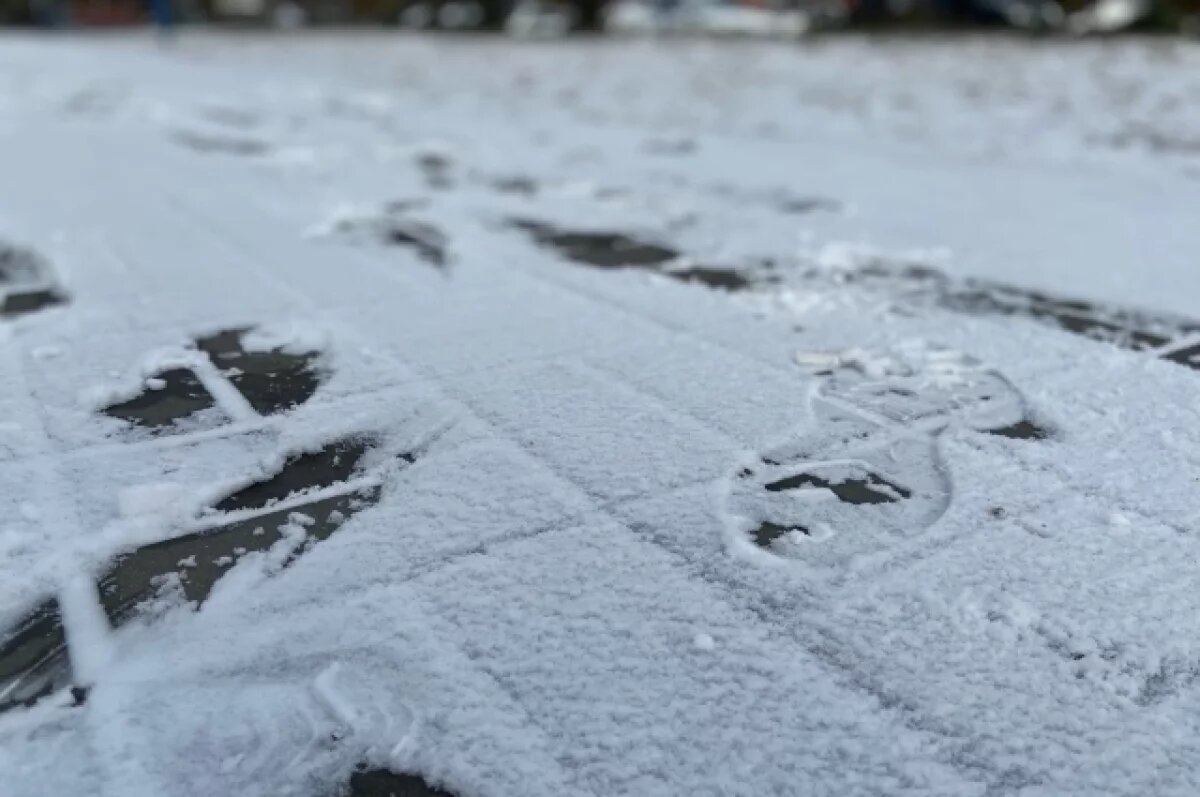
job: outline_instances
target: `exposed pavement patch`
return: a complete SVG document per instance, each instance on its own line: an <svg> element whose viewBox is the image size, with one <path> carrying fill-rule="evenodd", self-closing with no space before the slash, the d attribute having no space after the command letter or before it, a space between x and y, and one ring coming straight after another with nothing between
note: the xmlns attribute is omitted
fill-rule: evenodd
<svg viewBox="0 0 1200 797"><path fill-rule="evenodd" d="M590 267L615 270L640 269L678 281L731 292L743 291L762 285L778 282L773 261L765 260L740 268L711 265L694 265L687 263L681 252L666 244L614 231L565 230L545 222L524 218L510 218L508 225L525 233L538 245L551 249L571 262Z"/></svg>
<svg viewBox="0 0 1200 797"><path fill-rule="evenodd" d="M623 233L559 229L548 223L522 218L514 218L509 221L511 226L526 233L539 245L550 247L566 258L576 263L601 268L646 268L657 267L674 260L681 256L678 251L663 244L639 239Z"/></svg>
<svg viewBox="0 0 1200 797"><path fill-rule="evenodd" d="M331 442L318 450L290 455L272 476L249 484L214 502L194 523L194 528L181 536L143 546L117 557L98 581L99 599L111 623L117 627L137 616L153 614L183 602L197 607L205 601L218 580L247 555L277 550L279 556L273 569L281 570L313 546L334 534L351 516L377 503L382 490L378 479L369 479L362 460L374 444L370 437L354 437ZM410 465L417 456L412 453L401 458Z"/></svg>
<svg viewBox="0 0 1200 797"><path fill-rule="evenodd" d="M221 512L265 508L288 497L349 480L360 468L361 460L370 447L370 441L364 437L330 443L317 451L294 454L286 460L279 472L267 479L257 481L228 495L213 506Z"/></svg>
<svg viewBox="0 0 1200 797"><path fill-rule="evenodd" d="M826 479L810 471L806 471L764 484L764 489L770 492L780 492L792 490L828 490L841 502L855 505L891 503L912 497L911 491L875 473L867 473L862 479L848 476L833 477L837 480Z"/></svg>
<svg viewBox="0 0 1200 797"><path fill-rule="evenodd" d="M173 368L161 372L146 380L146 386L143 392L129 400L103 408L104 414L138 425L151 428L167 427L186 420L201 412L214 409L216 405L212 396L189 369Z"/></svg>
<svg viewBox="0 0 1200 797"><path fill-rule="evenodd" d="M982 430L988 433L1013 439L1032 440L1041 440L1050 437L1049 430L1027 419L1015 423L991 429Z"/></svg>
<svg viewBox="0 0 1200 797"><path fill-rule="evenodd" d="M347 788L336 797L454 797L453 793L432 786L419 775L393 772L385 769L372 769L362 768L352 774Z"/></svg>
<svg viewBox="0 0 1200 797"><path fill-rule="evenodd" d="M811 532L806 527L796 524L784 526L770 521L764 521L755 528L749 531L748 535L755 545L761 548L769 548L777 541L788 536L798 534L809 536Z"/></svg>
<svg viewBox="0 0 1200 797"><path fill-rule="evenodd" d="M319 351L311 349L294 350L281 346L260 349L246 345L248 337L254 332L254 327L237 327L196 338L192 344L209 359L219 375L235 389L258 415L272 415L287 411L310 400L328 375L318 366ZM162 370L145 379L141 391L132 398L105 406L100 412L156 434L178 434L192 429L196 423L219 424L229 421L229 416L192 368L179 366Z"/></svg>
<svg viewBox="0 0 1200 797"><path fill-rule="evenodd" d="M367 436L334 441L316 451L297 453L287 458L275 474L231 493L195 518L180 535L117 555L97 581L98 603L114 628L136 618L151 619L182 604L199 607L222 577L247 556L255 554L273 556L267 570L273 574L283 569L317 544L335 534L351 517L378 502L383 487L380 478L364 467L363 458L375 443ZM71 685L72 674L65 632L57 599L49 598L22 616L0 635L0 712L32 704ZM407 465L415 462L422 452L414 449L395 458ZM78 706L86 699L87 688L76 685L72 697Z"/></svg>
<svg viewBox="0 0 1200 797"><path fill-rule="evenodd" d="M72 676L61 613L56 599L49 598L26 614L0 636L0 713L14 708L31 706L38 700L69 685Z"/></svg>
<svg viewBox="0 0 1200 797"><path fill-rule="evenodd" d="M699 266L682 269L673 269L662 272L667 276L683 282L701 284L711 288L733 292L746 290L752 287L755 283L746 273L730 268L725 268Z"/></svg>
<svg viewBox="0 0 1200 797"><path fill-rule="evenodd" d="M34 291L9 293L0 307L0 317L12 318L37 312L44 309L60 305L66 304L67 296L56 289L43 289Z"/></svg>
<svg viewBox="0 0 1200 797"><path fill-rule="evenodd" d="M256 412L267 415L283 412L310 400L326 377L318 366L319 350L304 348L298 350L282 346L263 349L247 347L247 336L254 331L254 327L239 327L220 331L197 339L194 344L208 356L214 365L249 402Z"/></svg>
<svg viewBox="0 0 1200 797"><path fill-rule="evenodd" d="M53 271L48 261L34 250L0 241L0 318L13 318L67 303L69 297L56 283Z"/></svg>
<svg viewBox="0 0 1200 797"><path fill-rule="evenodd" d="M380 230L383 239L387 244L411 247L422 260L440 269L447 265L446 238L438 229L429 224L417 221L397 219L390 222Z"/></svg>

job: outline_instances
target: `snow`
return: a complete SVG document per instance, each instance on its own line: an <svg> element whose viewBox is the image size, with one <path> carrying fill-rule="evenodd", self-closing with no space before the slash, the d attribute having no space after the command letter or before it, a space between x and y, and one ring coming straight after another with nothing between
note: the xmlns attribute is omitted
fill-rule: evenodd
<svg viewBox="0 0 1200 797"><path fill-rule="evenodd" d="M57 600L82 705L66 691L0 713L0 763L6 797L57 793L99 797L334 795L358 763L415 773L459 795L1194 795L1200 787L1196 470L1200 455L1195 369L1184 355L1197 340L1199 151L1200 48L1175 41L1032 42L995 38L907 41L846 37L804 44L630 40L525 42L345 33L276 36L191 34L166 47L140 35L0 39L0 242L37 251L46 265L0 291L58 286L70 302L0 319L0 637L32 607ZM129 621L110 618L95 582L135 548L250 524L231 553L178 555L160 593ZM313 356L316 389L292 405L265 411L195 341L237 328L246 354ZM213 507L336 440L371 441L352 473L255 506ZM658 268L589 267L513 225L520 218L569 235L614 232L681 253ZM170 387L168 369L189 369L214 404L162 428L137 428L101 409ZM746 275L746 292L681 281L695 267ZM187 579L226 568L198 608L185 604ZM1099 305L1087 308L996 288L974 277ZM1099 340L1073 333L1067 306ZM269 387L292 379L281 363Z"/></svg>

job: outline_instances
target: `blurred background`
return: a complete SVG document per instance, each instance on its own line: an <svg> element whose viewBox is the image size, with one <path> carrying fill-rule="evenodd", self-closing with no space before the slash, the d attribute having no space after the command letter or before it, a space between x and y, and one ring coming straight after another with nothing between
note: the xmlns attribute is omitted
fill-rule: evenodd
<svg viewBox="0 0 1200 797"><path fill-rule="evenodd" d="M677 34L796 37L847 30L893 30L910 32L987 29L1024 31L1036 35L1104 35L1132 31L1200 37L1200 0L0 0L0 24L46 28L130 26L149 22L295 29L310 26L359 24L424 29L500 32L517 36L556 36L574 33Z"/></svg>

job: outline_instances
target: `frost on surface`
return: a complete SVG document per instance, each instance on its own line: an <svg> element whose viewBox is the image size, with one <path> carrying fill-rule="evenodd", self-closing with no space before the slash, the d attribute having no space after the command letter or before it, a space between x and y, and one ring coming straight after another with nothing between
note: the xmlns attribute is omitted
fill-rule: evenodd
<svg viewBox="0 0 1200 797"><path fill-rule="evenodd" d="M805 271L795 284L806 289L860 291L878 296L899 306L924 309L938 308L965 315L1025 318L1066 332L1134 351L1151 351L1163 359L1196 368L1194 336L1200 333L1200 321L1167 314L1157 314L1105 303L1062 297L988 280L954 278L928 266L869 262L861 264Z"/></svg>
<svg viewBox="0 0 1200 797"><path fill-rule="evenodd" d="M114 626L125 623L142 605L174 590L186 603L197 605L205 600L218 580L243 557L255 553L273 553L272 568L281 568L337 531L346 520L379 500L379 482L350 483L367 449L366 439L335 441L316 452L291 455L274 476L247 486L214 503L214 513L205 513L196 531L142 547L119 557L98 583L103 609ZM320 490L322 497L293 499ZM228 513L236 513L236 520L222 520ZM287 506L275 509L283 501Z"/></svg>
<svg viewBox="0 0 1200 797"><path fill-rule="evenodd" d="M176 589L184 602L198 605L203 602L221 576L248 554L271 551L281 542L286 549L274 564L281 567L308 548L332 535L349 517L374 503L378 498L377 487L299 504L295 507L256 515L140 548L119 558L110 570L101 577L98 586L105 612L113 625L121 625L133 616L141 606L166 592Z"/></svg>
<svg viewBox="0 0 1200 797"><path fill-rule="evenodd" d="M800 353L795 357L820 379L810 394L806 427L741 466L731 479L726 508L735 530L734 549L748 542L770 554L816 564L844 563L848 558L886 548L895 541L919 534L939 519L952 499L952 482L938 448L938 437L952 425L1012 438L1043 439L1047 434L1027 417L1026 400L1007 379L952 351L912 346L890 352L863 351Z"/></svg>
<svg viewBox="0 0 1200 797"><path fill-rule="evenodd" d="M1200 792L1196 467L1197 231L1190 202L1200 168L1184 142L1196 119L1197 53L1169 42L829 41L818 47L639 46L616 40L512 48L410 37L271 37L252 43L185 35L170 49L128 37L61 48L18 36L6 42L0 97L2 235L41 256L8 257L0 335L0 685L0 760L4 797L332 797L356 789L495 797L731 795L1191 797ZM14 315L70 288L70 305ZM314 238L311 221L336 206L348 207Z"/></svg>

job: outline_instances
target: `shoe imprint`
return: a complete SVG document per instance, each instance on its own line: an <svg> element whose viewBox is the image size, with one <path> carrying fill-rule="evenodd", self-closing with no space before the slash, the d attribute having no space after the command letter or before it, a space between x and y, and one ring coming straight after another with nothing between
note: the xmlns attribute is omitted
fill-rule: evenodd
<svg viewBox="0 0 1200 797"><path fill-rule="evenodd" d="M508 219L507 226L524 233L537 245L555 252L560 257L574 264L604 270L643 270L685 283L691 283L729 292L738 292L778 282L773 260L762 260L746 264L739 268L694 263L675 248L651 238L639 237L622 232L559 228L545 221L517 217Z"/></svg>
<svg viewBox="0 0 1200 797"><path fill-rule="evenodd" d="M117 555L97 580L97 600L113 629L139 618L148 622L182 605L200 608L218 581L250 553L265 553L270 557L269 572L274 575L339 530L349 518L378 502L383 488L381 469L395 461L401 469L414 463L424 454L425 446L390 457L367 458L378 443L369 435L336 440L318 450L293 453L270 475L217 499L174 536ZM0 634L0 712L35 702L73 682L69 650L57 599L51 596Z"/></svg>
<svg viewBox="0 0 1200 797"><path fill-rule="evenodd" d="M177 434L223 424L229 420L195 370L195 356L206 357L220 378L228 382L258 415L272 415L289 410L310 400L328 376L318 365L320 351L306 347L295 350L285 346L253 347L254 327L237 327L197 338L193 342L194 349L181 353L180 362L163 368L145 379L142 391L128 400L108 405L101 410L106 415L149 430L153 435Z"/></svg>
<svg viewBox="0 0 1200 797"><path fill-rule="evenodd" d="M388 456L375 435L360 433L327 442L319 448L286 452L267 473L207 502L209 507L179 526L169 538L115 554L96 580L95 607L113 629L135 619L150 620L181 605L202 606L217 582L250 553L265 554L266 575L273 575L340 529L349 518L379 501L386 473L414 464L446 430L442 429L416 447ZM206 413L228 423L232 404L253 416L279 413L310 399L327 375L316 367L319 353L301 344L279 344L268 336L255 337L251 328L233 328L195 339L193 350L181 353L147 379L142 394L100 411L135 425L175 434L195 431ZM18 614L7 614L0 628L0 712L31 704L77 682L70 658L70 624L64 624L59 601L78 607L79 599L47 594ZM86 698L86 686L74 686L76 704Z"/></svg>
<svg viewBox="0 0 1200 797"><path fill-rule="evenodd" d="M953 278L933 268L917 265L893 267L877 262L869 262L856 268L810 271L803 276L801 285L814 285L841 290L851 287L870 292L888 294L908 307L935 307L966 315L1026 318L1077 335L1134 351L1145 351L1170 362L1200 370L1200 321L1047 294L987 280Z"/></svg>
<svg viewBox="0 0 1200 797"><path fill-rule="evenodd" d="M389 202L377 211L362 212L358 211L346 212L317 230L315 234L335 236L354 243L369 243L408 249L419 259L445 275L449 275L453 262L451 243L447 235L435 225L411 216L409 211L427 204L422 200Z"/></svg>
<svg viewBox="0 0 1200 797"><path fill-rule="evenodd" d="M320 541L330 538L350 516L378 502L381 487L378 480L363 474L361 462L372 442L367 438L338 440L317 451L292 455L274 475L232 493L212 504L183 535L141 547L117 558L98 581L101 603L112 626L119 627L134 617L152 612L164 597L168 607L178 599L198 607L208 597L216 582L249 553L270 551L282 557L277 566L281 570Z"/></svg>
<svg viewBox="0 0 1200 797"><path fill-rule="evenodd" d="M941 516L950 501L950 482L938 451L938 435L953 424L993 435L1036 440L1049 434L1029 418L1023 397L1004 377L955 352L932 350L873 354L862 352L799 355L797 359L824 380L809 395L809 426L742 465L731 479L725 507L735 548L756 549L783 559L801 560L811 564L837 565L920 534Z"/></svg>

